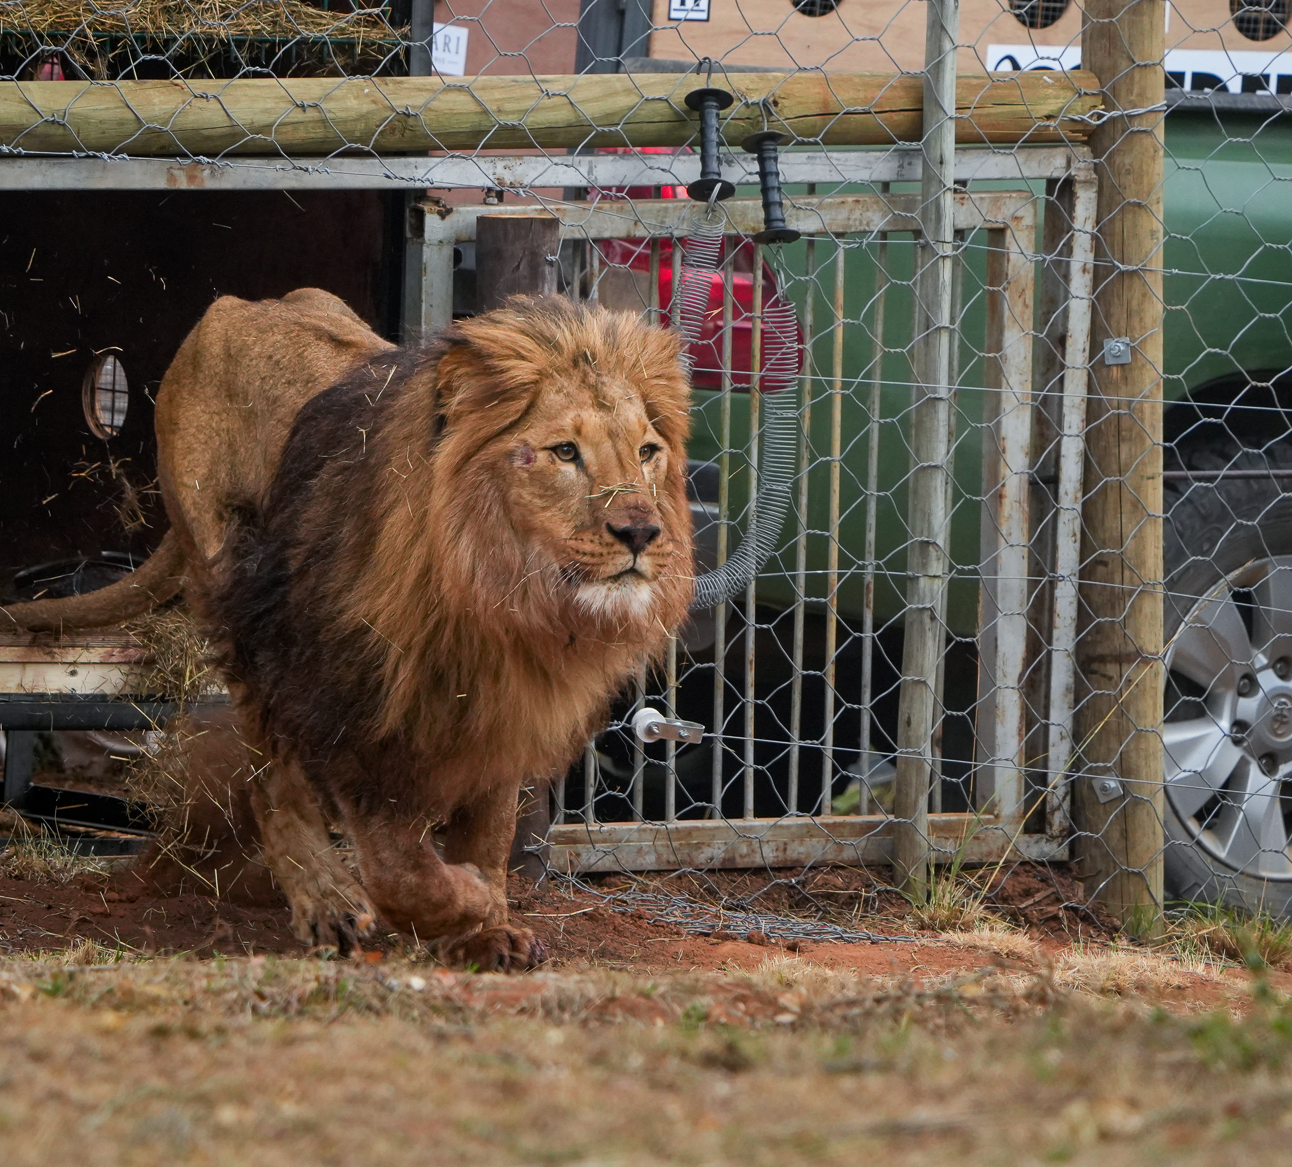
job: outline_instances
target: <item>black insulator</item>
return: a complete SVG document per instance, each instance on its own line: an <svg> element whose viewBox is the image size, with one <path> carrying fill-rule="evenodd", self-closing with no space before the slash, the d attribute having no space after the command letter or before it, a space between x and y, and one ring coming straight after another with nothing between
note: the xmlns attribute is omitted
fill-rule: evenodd
<svg viewBox="0 0 1292 1167"><path fill-rule="evenodd" d="M800 232L787 226L784 215L783 201L778 160L777 146L788 140L786 136L773 131L765 131L748 136L743 143L743 149L757 155L764 217L764 229L753 237L756 242L763 244L792 242L800 238Z"/></svg>
<svg viewBox="0 0 1292 1167"><path fill-rule="evenodd" d="M695 201L725 200L735 193L734 185L721 177L719 158L719 112L732 104L735 98L729 91L708 87L690 91L685 98L686 105L700 114L701 177L687 186L687 194Z"/></svg>

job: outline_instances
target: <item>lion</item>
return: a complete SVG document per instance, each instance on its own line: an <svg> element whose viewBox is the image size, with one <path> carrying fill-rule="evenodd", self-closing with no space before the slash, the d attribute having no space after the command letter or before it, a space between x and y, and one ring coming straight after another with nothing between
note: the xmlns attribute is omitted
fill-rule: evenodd
<svg viewBox="0 0 1292 1167"><path fill-rule="evenodd" d="M309 944L349 950L372 932L377 918L460 961L498 970L533 966L546 956L533 934L507 920L506 867L521 784L562 774L608 714L610 700L645 664L658 659L687 613L694 585L684 472L690 396L676 337L633 317L559 298L514 298L501 308L455 325L420 351L397 350L372 333L341 301L314 288L274 301L217 300L182 345L159 391L156 414L160 483L172 530L141 569L148 586L112 585L125 609L157 601L181 575L185 597L213 642L258 767L251 791L265 859L291 904L295 934ZM329 844L329 822L341 826L355 843L358 881ZM28 626L62 619L51 600ZM7 609L20 623L37 603Z"/></svg>

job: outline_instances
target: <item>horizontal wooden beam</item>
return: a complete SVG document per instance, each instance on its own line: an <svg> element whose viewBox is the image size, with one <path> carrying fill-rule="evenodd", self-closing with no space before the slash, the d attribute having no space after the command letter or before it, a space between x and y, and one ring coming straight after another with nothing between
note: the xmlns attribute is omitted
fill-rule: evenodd
<svg viewBox="0 0 1292 1167"><path fill-rule="evenodd" d="M384 154L595 146L680 146L693 141L698 121L682 100L699 78L666 74L592 74L577 76L491 76L447 80L435 78L301 79L0 82L0 148L32 153L218 157L231 154L302 156L356 149ZM797 141L822 145L888 145L921 140L922 81L918 75L809 72L732 75L727 80L738 100L722 115L725 139L735 146L748 134L768 126L792 134ZM1035 71L960 77L957 90L957 141L968 143L1048 142L1086 137L1087 115L1099 105L1097 80L1085 72Z"/></svg>
<svg viewBox="0 0 1292 1167"><path fill-rule="evenodd" d="M877 816L824 816L775 820L716 820L682 821L669 824L635 823L590 824L570 823L553 826L548 833L552 868L570 874L602 872L724 868L751 869L802 867L810 863L851 865L892 863L892 820ZM961 862L972 866L998 861L1007 855L1037 860L1066 859L1067 841L1020 833L1018 828L988 817L960 814L929 815L933 863Z"/></svg>

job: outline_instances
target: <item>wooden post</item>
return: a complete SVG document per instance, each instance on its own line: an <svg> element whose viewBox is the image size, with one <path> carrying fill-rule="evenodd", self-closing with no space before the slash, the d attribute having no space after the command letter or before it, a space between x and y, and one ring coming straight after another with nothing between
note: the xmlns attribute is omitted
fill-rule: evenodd
<svg viewBox="0 0 1292 1167"><path fill-rule="evenodd" d="M508 863L508 871L536 880L544 875L550 863L550 846L548 839L551 823L550 794L548 784L544 782L535 785L522 787L519 793L517 813L517 823Z"/></svg>
<svg viewBox="0 0 1292 1167"><path fill-rule="evenodd" d="M1160 263L1162 241L1164 0L1085 0L1082 48L1084 66L1103 80L1105 118L1090 138L1098 175L1095 305L1091 350L1092 376L1086 445L1081 588L1083 631L1077 652L1082 688L1075 744L1079 752L1074 803L1076 852L1086 893L1105 904L1136 934L1159 930L1163 895L1163 678L1162 423L1163 287ZM1128 336L1133 350L1130 364L1105 364L1104 340ZM1123 792L1102 803L1096 795L1094 778L1119 778Z"/></svg>
<svg viewBox="0 0 1292 1167"><path fill-rule="evenodd" d="M554 295L558 290L560 222L556 217L485 215L477 218L476 259L478 310L482 312L498 307L513 294Z"/></svg>
<svg viewBox="0 0 1292 1167"><path fill-rule="evenodd" d="M930 788L935 776L934 731L940 698L939 683L945 646L945 618L950 522L952 346L959 342L952 313L956 261L954 231L954 177L956 62L959 0L928 0L924 85L924 134L919 267L916 274L917 332L910 438L912 459L909 511L908 585L898 725L894 810L894 874L903 890L917 903L927 898L930 845L928 818Z"/></svg>

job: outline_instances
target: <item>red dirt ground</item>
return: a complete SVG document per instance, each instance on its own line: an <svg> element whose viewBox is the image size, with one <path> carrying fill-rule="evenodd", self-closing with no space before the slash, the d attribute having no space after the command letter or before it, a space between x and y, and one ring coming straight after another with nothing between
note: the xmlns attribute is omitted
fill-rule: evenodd
<svg viewBox="0 0 1292 1167"><path fill-rule="evenodd" d="M916 983L972 974L993 963L990 952L961 947L911 929L902 898L866 872L854 869L826 869L810 873L727 872L635 882L621 876L579 884L550 880L537 884L514 875L509 888L514 920L532 928L548 946L554 970L595 967L646 972L754 969L772 955L792 954L826 967L870 976L909 978ZM160 954L185 952L197 956L263 954L302 955L303 948L291 935L286 907L244 906L197 895L112 890L131 886L129 880L84 876L65 884L0 877L0 955L64 949L85 940ZM1040 959L1052 958L1075 941L1096 948L1114 938L1111 923L1076 905L1080 887L1067 870L1022 865L991 888L991 910L1019 925L1038 946ZM874 943L791 942L783 945L758 933L698 935L653 919L653 909L614 910L602 896L635 890L682 897L700 903L805 920L824 919L846 927L894 936L894 941ZM1235 975L1221 979L1198 977L1165 992L1168 1002L1191 1010L1224 1004L1245 978ZM379 962L386 951L401 951L403 944L393 933L365 957ZM1280 988L1292 988L1292 975L1278 973Z"/></svg>
<svg viewBox="0 0 1292 1167"><path fill-rule="evenodd" d="M761 961L775 945L726 931L715 937L689 935L676 926L652 920L650 910L616 911L599 896L635 888L741 910L810 920L823 919L852 929L904 936L905 942L873 944L801 943L794 951L819 963L876 972L913 967L912 954L921 953L917 964L935 973L958 968L964 954L913 946L903 898L867 872L854 869L825 869L813 872L725 872L633 882L624 877L587 881L583 887L554 879L537 884L513 875L509 889L514 917L543 938L557 965L590 963L620 968L707 968ZM199 955L265 953L298 954L302 949L291 934L286 906L243 905L192 893L170 895L134 886L130 877L83 876L65 884L0 877L0 950L11 953L63 948L87 938L106 945L160 953L191 952ZM1018 867L992 891L992 909L1026 928L1035 939L1051 943L1106 940L1115 933L1111 923L1077 907L1059 908L1080 898L1079 885L1060 869Z"/></svg>

